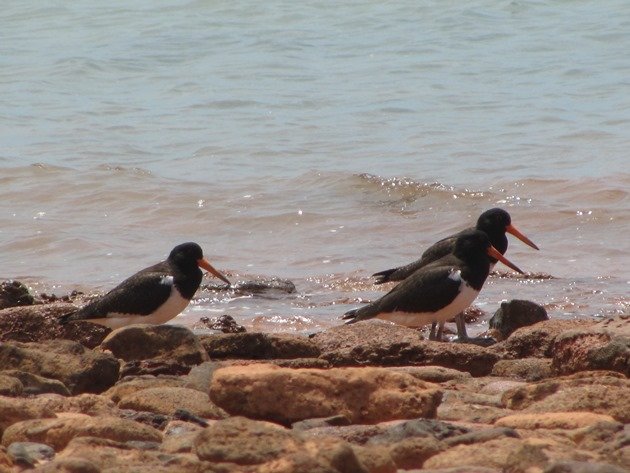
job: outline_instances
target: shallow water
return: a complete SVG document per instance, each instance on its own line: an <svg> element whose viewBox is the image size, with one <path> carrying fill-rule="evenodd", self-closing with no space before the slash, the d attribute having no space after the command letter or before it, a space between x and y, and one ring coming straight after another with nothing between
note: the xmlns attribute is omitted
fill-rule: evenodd
<svg viewBox="0 0 630 473"><path fill-rule="evenodd" d="M622 0L601 6L590 2L354 2L331 6L328 2L252 2L224 5L203 1L111 3L105 6L91 1L42 5L30 0L6 6L0 16L2 65L0 75L0 277L25 279L36 291L61 293L74 289L105 291L137 270L164 258L175 244L190 240L200 242L209 260L235 280L275 276L294 280L298 294L248 298L199 291L197 300L175 321L192 325L201 316L228 313L247 326L264 329L309 331L336 324L343 311L384 292L369 283L371 273L414 260L431 242L473 224L480 212L498 205L510 211L515 225L541 247L538 253L511 237L508 257L526 271L553 275L553 279L489 278L476 304L490 316L503 299L522 298L544 303L552 317L603 316L630 312L628 257L630 253L630 173L628 165L630 118L630 7ZM473 332L486 328L487 316L471 328Z"/></svg>

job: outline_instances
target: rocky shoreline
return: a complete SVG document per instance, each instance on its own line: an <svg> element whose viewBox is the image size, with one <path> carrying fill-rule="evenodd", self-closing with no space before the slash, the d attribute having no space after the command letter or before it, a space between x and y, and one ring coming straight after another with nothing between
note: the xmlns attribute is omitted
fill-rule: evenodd
<svg viewBox="0 0 630 473"><path fill-rule="evenodd" d="M499 326L502 341L487 347L425 340L417 331L377 321L339 326L310 336L245 332L228 317L205 325L219 332L205 335L177 325L135 325L112 331L86 322L60 326L55 318L73 309L72 299L33 301L13 285L7 291L15 296L0 312L0 471L79 472L278 472L385 473L401 471L444 473L630 472L630 316L604 320L543 320L510 332Z"/></svg>

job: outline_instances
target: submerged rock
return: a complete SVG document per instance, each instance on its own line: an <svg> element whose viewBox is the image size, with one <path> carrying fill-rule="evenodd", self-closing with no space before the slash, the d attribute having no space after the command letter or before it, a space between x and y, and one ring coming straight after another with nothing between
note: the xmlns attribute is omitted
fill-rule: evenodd
<svg viewBox="0 0 630 473"><path fill-rule="evenodd" d="M227 314L225 314L219 317L201 317L198 323L193 326L193 330L203 329L207 329L224 333L239 333L246 332L245 327L237 323L233 317Z"/></svg>
<svg viewBox="0 0 630 473"><path fill-rule="evenodd" d="M531 301L514 299L508 302L502 302L500 307L489 321L489 327L498 340L503 340L509 337L510 334L519 328L532 325L536 323L549 319L546 310L541 306Z"/></svg>

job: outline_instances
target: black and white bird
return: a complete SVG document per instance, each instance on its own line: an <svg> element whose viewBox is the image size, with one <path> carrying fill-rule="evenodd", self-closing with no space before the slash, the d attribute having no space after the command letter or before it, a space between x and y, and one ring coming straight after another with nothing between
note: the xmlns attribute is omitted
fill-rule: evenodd
<svg viewBox="0 0 630 473"><path fill-rule="evenodd" d="M435 322L445 321L460 313L472 304L479 293L490 271L490 257L500 261L519 273L523 272L491 245L488 235L481 231L472 229L461 232L456 238L452 252L418 269L396 286L388 293L379 299L365 306L347 312L343 318L350 319L349 323L374 318L386 320L409 327L419 327Z"/></svg>
<svg viewBox="0 0 630 473"><path fill-rule="evenodd" d="M420 259L406 265L390 269L373 274L376 279L375 284L381 284L394 281L402 281L419 269L447 255L453 251L457 237L464 232L475 229L482 231L487 234L491 244L499 253L503 254L507 251L508 243L506 233L510 233L534 249L539 250L538 246L517 229L511 222L511 217L507 211L499 208L493 208L482 213L479 217L475 227L471 227L440 240L431 246L421 255ZM459 340L468 340L463 314L456 317ZM495 265L498 258L490 257L490 271ZM434 333L435 325L430 333Z"/></svg>
<svg viewBox="0 0 630 473"><path fill-rule="evenodd" d="M137 272L107 293L73 313L63 316L60 323L83 320L103 325L113 329L136 323L161 324L175 317L185 309L199 287L203 276L201 267L229 285L230 281L213 267L204 257L201 247L197 243L189 242L175 246L166 260Z"/></svg>

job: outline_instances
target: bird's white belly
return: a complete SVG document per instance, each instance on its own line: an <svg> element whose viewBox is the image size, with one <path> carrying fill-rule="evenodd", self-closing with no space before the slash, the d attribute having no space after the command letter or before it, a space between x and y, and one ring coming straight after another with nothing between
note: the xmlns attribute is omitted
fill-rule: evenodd
<svg viewBox="0 0 630 473"><path fill-rule="evenodd" d="M170 297L159 307L153 313L146 315L139 315L124 313L111 312L104 318L90 319L90 322L94 322L108 327L112 329L116 329L122 327L133 324L162 324L172 319L184 310L188 305L190 300L183 298L175 287L172 285Z"/></svg>
<svg viewBox="0 0 630 473"><path fill-rule="evenodd" d="M382 313L376 316L377 318L393 322L397 324L409 327L420 327L435 322L447 321L464 310L469 307L476 298L479 292L462 281L460 291L456 297L450 304L435 312L408 312L398 311L386 313Z"/></svg>

